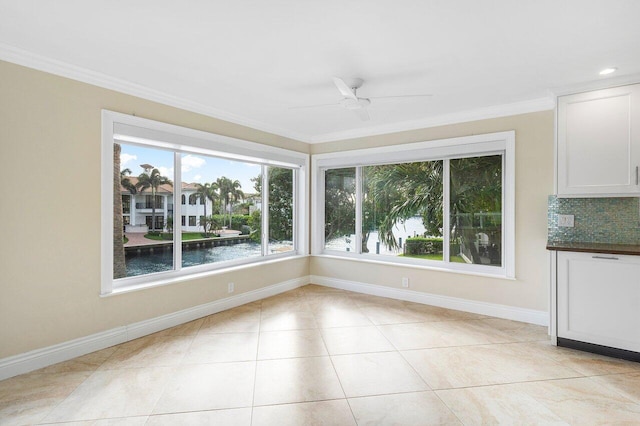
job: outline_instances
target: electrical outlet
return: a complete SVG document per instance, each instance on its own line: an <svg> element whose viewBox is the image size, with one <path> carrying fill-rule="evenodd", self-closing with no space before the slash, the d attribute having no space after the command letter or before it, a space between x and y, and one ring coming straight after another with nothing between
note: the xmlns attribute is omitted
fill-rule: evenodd
<svg viewBox="0 0 640 426"><path fill-rule="evenodd" d="M402 287L407 288L409 287L409 278L405 277L403 277L402 280Z"/></svg>
<svg viewBox="0 0 640 426"><path fill-rule="evenodd" d="M235 283L231 282L229 283L228 284L228 293L233 293L234 291L234 284Z"/></svg>
<svg viewBox="0 0 640 426"><path fill-rule="evenodd" d="M574 227L574 215L558 215L558 226L561 227Z"/></svg>

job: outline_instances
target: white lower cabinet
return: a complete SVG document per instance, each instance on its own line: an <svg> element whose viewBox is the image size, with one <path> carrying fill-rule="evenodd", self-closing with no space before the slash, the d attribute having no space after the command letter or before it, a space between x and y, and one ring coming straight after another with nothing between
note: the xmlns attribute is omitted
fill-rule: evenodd
<svg viewBox="0 0 640 426"><path fill-rule="evenodd" d="M557 337L638 352L640 352L640 256L630 256L558 251L557 256Z"/></svg>

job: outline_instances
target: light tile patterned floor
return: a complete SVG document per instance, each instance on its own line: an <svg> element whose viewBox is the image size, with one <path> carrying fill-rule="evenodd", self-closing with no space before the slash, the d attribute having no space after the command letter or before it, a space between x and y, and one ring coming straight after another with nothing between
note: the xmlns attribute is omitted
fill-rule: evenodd
<svg viewBox="0 0 640 426"><path fill-rule="evenodd" d="M640 424L640 364L551 346L543 327L310 285L267 299L240 307L50 367L0 382L0 424L145 425L289 425L574 424Z"/></svg>

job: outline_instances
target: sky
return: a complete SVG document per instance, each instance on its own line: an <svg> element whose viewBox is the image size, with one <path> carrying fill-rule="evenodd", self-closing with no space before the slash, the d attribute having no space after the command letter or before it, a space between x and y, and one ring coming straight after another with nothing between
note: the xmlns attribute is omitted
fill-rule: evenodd
<svg viewBox="0 0 640 426"><path fill-rule="evenodd" d="M182 181L186 183L210 183L223 176L239 181L245 194L255 193L254 185L250 179L259 175L261 170L260 165L235 161L195 154L182 154ZM147 148L134 145L121 144L121 170L128 168L133 176L137 176L144 171L139 165L144 164L149 164L158 169L162 175L172 180L174 171L172 152L154 148Z"/></svg>

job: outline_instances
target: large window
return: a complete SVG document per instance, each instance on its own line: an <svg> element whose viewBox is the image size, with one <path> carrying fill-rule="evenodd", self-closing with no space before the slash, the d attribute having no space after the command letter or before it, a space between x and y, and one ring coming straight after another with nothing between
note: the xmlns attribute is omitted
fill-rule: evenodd
<svg viewBox="0 0 640 426"><path fill-rule="evenodd" d="M103 219L102 223L103 249L102 293L106 294L121 288L126 289L170 282L190 274L306 253L304 233L296 230L308 227L303 207L309 203L305 195L307 155L119 114L103 111Z"/></svg>
<svg viewBox="0 0 640 426"><path fill-rule="evenodd" d="M389 262L465 272L514 277L514 132L501 133L389 147L314 156L314 200L320 200L314 212L314 254L341 256L364 260Z"/></svg>

